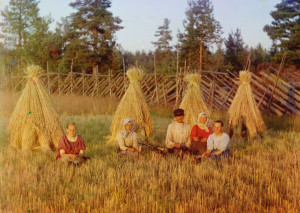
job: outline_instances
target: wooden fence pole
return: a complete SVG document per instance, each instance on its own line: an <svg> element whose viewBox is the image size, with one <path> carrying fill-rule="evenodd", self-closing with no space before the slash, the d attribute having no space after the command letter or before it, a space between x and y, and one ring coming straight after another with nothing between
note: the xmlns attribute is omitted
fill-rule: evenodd
<svg viewBox="0 0 300 213"><path fill-rule="evenodd" d="M50 83L49 74L49 70L48 61L47 63L47 82L48 92L50 95Z"/></svg>
<svg viewBox="0 0 300 213"><path fill-rule="evenodd" d="M126 91L126 73L125 62L124 57L122 58L123 62L123 76L124 90L124 94Z"/></svg>
<svg viewBox="0 0 300 213"><path fill-rule="evenodd" d="M71 79L70 83L71 85L70 84L71 94L73 94L73 60L72 58L71 67Z"/></svg>
<svg viewBox="0 0 300 213"><path fill-rule="evenodd" d="M285 52L283 56L282 57L282 58L278 72L276 78L273 89L272 90L268 105L268 112L270 111L271 103L272 105L273 95L274 93L277 86L277 85L279 78L280 73L283 68L284 63L286 55L286 53Z"/></svg>
<svg viewBox="0 0 300 213"><path fill-rule="evenodd" d="M155 52L154 55L154 73L155 77L154 75L155 79L155 90L156 94L157 102L159 105L159 100L158 91L157 82L156 67L156 61Z"/></svg>
<svg viewBox="0 0 300 213"><path fill-rule="evenodd" d="M109 88L110 98L112 95L111 82L111 70L109 70L109 74L108 78L109 82Z"/></svg>
<svg viewBox="0 0 300 213"><path fill-rule="evenodd" d="M83 73L83 96L85 96L85 73Z"/></svg>
<svg viewBox="0 0 300 213"><path fill-rule="evenodd" d="M61 95L61 77L59 72L58 74L58 83L59 95Z"/></svg>

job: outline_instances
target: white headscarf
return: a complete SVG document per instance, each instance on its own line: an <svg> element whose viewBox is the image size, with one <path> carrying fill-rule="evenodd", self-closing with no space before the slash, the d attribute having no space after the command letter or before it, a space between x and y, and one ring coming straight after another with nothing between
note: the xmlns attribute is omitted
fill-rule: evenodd
<svg viewBox="0 0 300 213"><path fill-rule="evenodd" d="M205 112L201 112L198 116L197 123L199 128L206 131L207 132L209 132L208 126L210 125L209 117L207 113ZM205 115L207 119L207 120L205 124L201 124L200 121L200 117L203 115Z"/></svg>
<svg viewBox="0 0 300 213"><path fill-rule="evenodd" d="M125 118L125 120L124 118L122 122L123 128L121 131L121 135L122 134L124 138L128 138L127 137L132 135L135 131L135 127L133 122L132 119L129 118ZM130 122L132 126L132 127L130 131L127 131L125 127L125 125L129 123Z"/></svg>

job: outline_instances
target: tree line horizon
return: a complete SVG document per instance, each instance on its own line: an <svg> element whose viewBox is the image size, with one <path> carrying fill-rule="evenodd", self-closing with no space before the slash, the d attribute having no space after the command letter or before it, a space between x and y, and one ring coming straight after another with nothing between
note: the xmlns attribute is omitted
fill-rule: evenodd
<svg viewBox="0 0 300 213"><path fill-rule="evenodd" d="M49 71L66 73L71 71L85 73L103 73L109 70L113 73L126 69L130 66L137 65L143 68L146 73L157 72L163 74L174 74L181 67L198 70L205 70L230 71L237 72L243 69L249 55L251 55L251 64L250 71L255 72L266 63L278 64L285 53L286 55L285 66L294 66L299 67L300 61L300 3L296 0L282 0L274 9L270 14L274 20L270 23L263 28L273 42L270 50L266 50L260 43L255 47L250 47L243 41L241 29L237 28L225 38L219 21L214 18L212 0L189 0L183 23L184 28L182 32L178 31L177 36L178 43L174 46L170 44L174 38L169 27L171 20L166 17L154 33L156 40L152 42L156 50L131 52L123 49L116 39L116 32L123 29L122 19L108 10L111 6L111 0L75 0L68 5L76 11L61 19L53 32L48 27L53 21L50 15L43 17L39 16L39 0L10 0L8 5L0 11L4 21L0 35L0 62L1 72L19 73L21 69L30 64L36 64ZM212 51L212 46L217 47L216 51Z"/></svg>

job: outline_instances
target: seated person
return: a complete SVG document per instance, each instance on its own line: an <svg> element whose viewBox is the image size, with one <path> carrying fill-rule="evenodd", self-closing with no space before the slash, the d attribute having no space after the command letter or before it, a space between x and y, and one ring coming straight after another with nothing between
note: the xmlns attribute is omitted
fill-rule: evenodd
<svg viewBox="0 0 300 213"><path fill-rule="evenodd" d="M201 112L198 116L197 124L194 125L191 131L191 137L190 135L191 144L190 149L192 153L193 154L198 155L202 155L207 149L207 140L210 134L211 136L212 132L213 134L212 129L209 125L210 122L209 121L208 114L204 112Z"/></svg>
<svg viewBox="0 0 300 213"><path fill-rule="evenodd" d="M182 109L177 109L173 111L175 120L171 124L169 124L166 137L166 141L165 142L169 152L173 153L178 156L182 157L182 154L187 151L189 146L190 146L190 137L191 129L189 124L185 123L184 124L183 118L184 120L184 110Z"/></svg>
<svg viewBox="0 0 300 213"><path fill-rule="evenodd" d="M224 158L229 156L229 151L230 139L228 135L229 134L224 133L223 130L223 122L219 120L218 120L216 121L215 121L213 126L214 128L214 133L209 136L207 142L207 150L203 155L202 153L202 157L206 158L215 159L219 159L222 157Z"/></svg>
<svg viewBox="0 0 300 213"><path fill-rule="evenodd" d="M120 154L129 155L138 155L138 150L139 150L137 138L137 134L135 131L135 129L133 121L129 118L125 118L122 123L123 124L123 128L121 131L117 133L116 137L119 147L119 152Z"/></svg>
<svg viewBox="0 0 300 213"><path fill-rule="evenodd" d="M58 154L56 158L56 159L60 159L62 161L75 164L78 165L90 159L88 157L84 157L83 155L86 148L85 145L83 138L79 135L76 135L76 124L73 122L67 124L66 134L61 137L58 144Z"/></svg>

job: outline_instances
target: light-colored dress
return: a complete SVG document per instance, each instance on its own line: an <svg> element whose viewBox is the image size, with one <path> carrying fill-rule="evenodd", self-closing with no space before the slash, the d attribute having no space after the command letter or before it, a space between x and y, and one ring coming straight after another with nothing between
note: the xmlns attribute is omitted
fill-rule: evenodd
<svg viewBox="0 0 300 213"><path fill-rule="evenodd" d="M117 141L120 149L120 152L118 153L125 155L134 155L132 156L138 155L138 152L133 152L127 151L127 148L138 148L138 145L137 134L135 131L134 123L133 122L130 118L125 118L122 123L123 125L123 129L119 132L117 133L116 138ZM126 131L125 125L129 122L130 122L132 126L131 130L130 131Z"/></svg>

